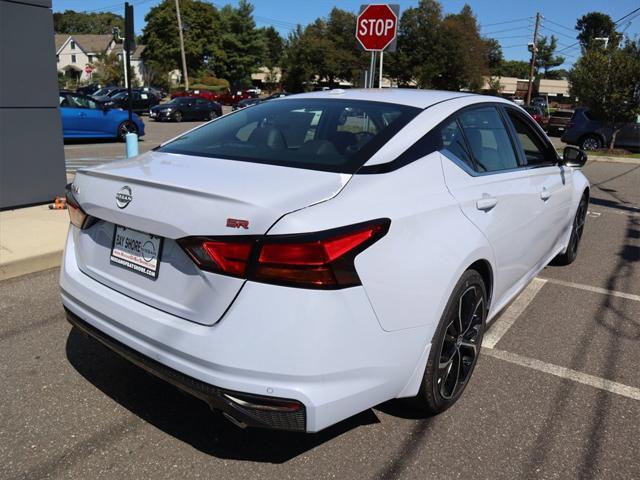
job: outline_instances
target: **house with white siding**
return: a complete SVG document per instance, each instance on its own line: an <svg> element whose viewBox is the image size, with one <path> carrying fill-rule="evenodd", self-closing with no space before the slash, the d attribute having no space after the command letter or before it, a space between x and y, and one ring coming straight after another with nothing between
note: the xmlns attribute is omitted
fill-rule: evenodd
<svg viewBox="0 0 640 480"><path fill-rule="evenodd" d="M95 69L95 64L100 54L116 54L121 60L123 51L121 43L117 42L113 35L79 34L75 35L63 34L55 34L55 41L57 70L78 83L90 83ZM144 84L144 64L141 55L145 45L138 45L131 56L131 66L140 85Z"/></svg>

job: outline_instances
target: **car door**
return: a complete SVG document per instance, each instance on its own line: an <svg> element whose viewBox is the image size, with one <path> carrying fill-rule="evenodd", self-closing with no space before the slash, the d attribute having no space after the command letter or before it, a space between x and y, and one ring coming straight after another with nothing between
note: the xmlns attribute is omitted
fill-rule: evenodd
<svg viewBox="0 0 640 480"><path fill-rule="evenodd" d="M75 105L69 94L65 93L59 93L59 105L63 132L63 136L67 138L77 136L81 134L79 129L80 127L79 107Z"/></svg>
<svg viewBox="0 0 640 480"><path fill-rule="evenodd" d="M508 125L497 106L484 104L465 109L443 124L441 132L444 147L441 151L444 177L449 190L459 203L463 213L484 234L494 251L495 264L494 306L500 307L525 285L539 260L539 252L531 246L541 234L543 229L539 224L544 202L539 197L539 192L532 188L530 173L522 163Z"/></svg>
<svg viewBox="0 0 640 480"><path fill-rule="evenodd" d="M108 134L113 137L113 132L109 131L107 118L107 113L101 108L99 104L89 97L78 95L71 95L73 101L79 108L78 116L79 120L79 127L85 136L103 136Z"/></svg>
<svg viewBox="0 0 640 480"><path fill-rule="evenodd" d="M634 149L640 148L640 123L634 122L625 123L619 131L616 138L616 146L629 148Z"/></svg>
<svg viewBox="0 0 640 480"><path fill-rule="evenodd" d="M534 193L533 203L538 202L538 207L542 207L538 212L538 219L536 223L538 236L531 244L531 249L536 252L538 260L537 268L542 268L564 239L572 225L572 216L571 212L573 188L572 183L572 170L564 167L559 164L555 149L537 125L527 116L517 109L510 107L503 107L521 159L527 168L527 176L530 183L529 187Z"/></svg>

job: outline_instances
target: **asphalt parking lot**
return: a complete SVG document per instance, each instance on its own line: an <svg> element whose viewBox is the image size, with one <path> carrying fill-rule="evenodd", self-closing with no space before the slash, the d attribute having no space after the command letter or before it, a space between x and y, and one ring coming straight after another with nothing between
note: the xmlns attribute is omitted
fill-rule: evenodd
<svg viewBox="0 0 640 480"><path fill-rule="evenodd" d="M57 290L57 269L0 282L0 371L4 381L0 396L0 479L70 478L74 479L125 478L413 478L640 479L640 369L640 165L592 162L584 168L594 187L579 259L570 267L548 267L490 327L476 371L463 397L454 407L437 417L423 418L400 401L387 402L317 434L294 434L255 430L240 430L209 410L206 406L143 372L70 327L64 317Z"/></svg>

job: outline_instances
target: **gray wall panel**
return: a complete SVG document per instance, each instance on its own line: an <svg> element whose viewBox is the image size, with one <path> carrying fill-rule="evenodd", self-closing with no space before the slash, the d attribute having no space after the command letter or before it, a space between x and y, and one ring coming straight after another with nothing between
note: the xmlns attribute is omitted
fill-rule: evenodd
<svg viewBox="0 0 640 480"><path fill-rule="evenodd" d="M57 96L51 95L52 89L57 89L57 70L56 66L52 12L47 8L37 7L0 0L0 107L57 107Z"/></svg>
<svg viewBox="0 0 640 480"><path fill-rule="evenodd" d="M61 132L60 115L56 108L34 109L0 108L0 204L3 208L52 201L56 195L62 195L66 183Z"/></svg>

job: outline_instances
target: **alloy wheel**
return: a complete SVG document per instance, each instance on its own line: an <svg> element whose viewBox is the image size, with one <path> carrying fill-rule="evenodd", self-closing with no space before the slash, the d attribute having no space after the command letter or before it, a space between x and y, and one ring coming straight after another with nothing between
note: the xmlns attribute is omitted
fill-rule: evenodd
<svg viewBox="0 0 640 480"><path fill-rule="evenodd" d="M126 139L126 135L130 133L137 133L137 128L136 126L133 122L127 121L121 123L118 129L118 135L121 140L125 140Z"/></svg>
<svg viewBox="0 0 640 480"><path fill-rule="evenodd" d="M441 396L445 399L451 399L465 386L476 363L480 346L477 341L481 338L485 312L484 298L480 288L472 285L461 294L458 300L457 314L450 321L446 328L440 355L437 376L437 387Z"/></svg>
<svg viewBox="0 0 640 480"><path fill-rule="evenodd" d="M583 140L582 145L582 149L585 150L594 150L600 148L600 141L596 137L590 136Z"/></svg>
<svg viewBox="0 0 640 480"><path fill-rule="evenodd" d="M583 232L586 220L587 208L587 200L583 197L580 202L574 220L573 228L571 234L570 243L570 247L574 256L576 255Z"/></svg>

